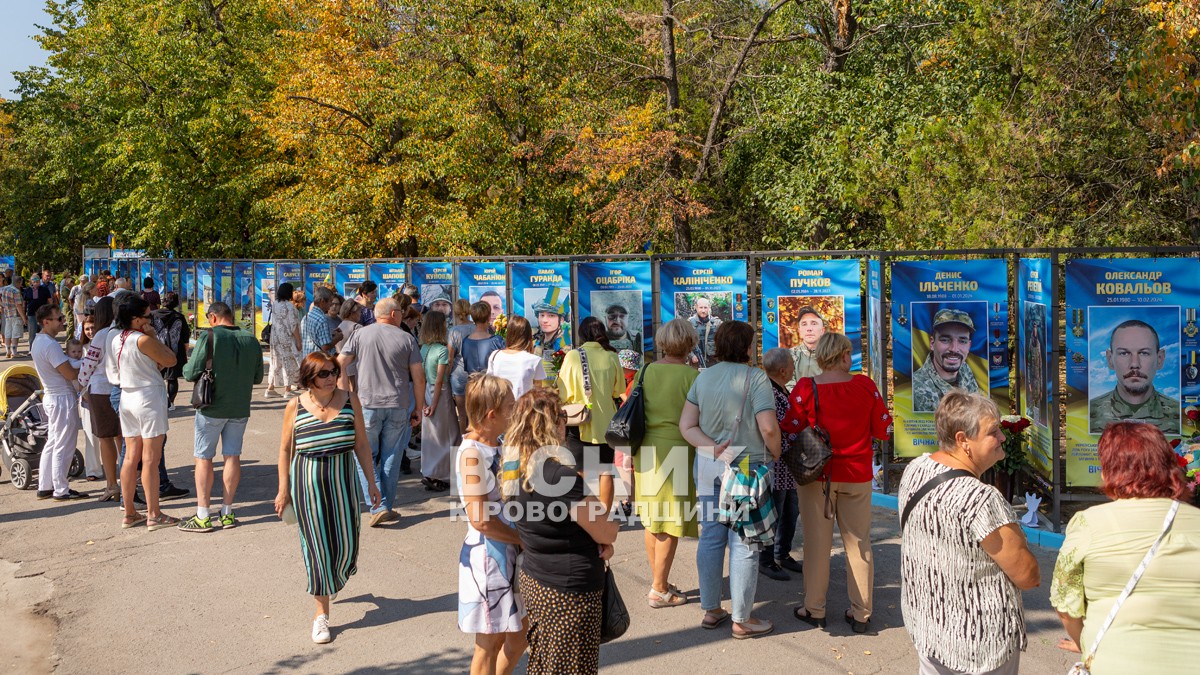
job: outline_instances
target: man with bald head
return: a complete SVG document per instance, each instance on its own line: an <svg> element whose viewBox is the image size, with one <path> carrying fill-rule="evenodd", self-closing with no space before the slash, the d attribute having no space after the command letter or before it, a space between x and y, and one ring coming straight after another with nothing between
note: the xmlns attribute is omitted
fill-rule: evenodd
<svg viewBox="0 0 1200 675"><path fill-rule="evenodd" d="M1110 335L1110 346L1105 355L1107 365L1117 377L1117 384L1113 390L1090 400L1089 433L1100 434L1110 422L1128 420L1153 424L1167 435L1180 434L1180 402L1155 390L1154 381L1157 372L1164 365L1166 354L1161 345L1157 331L1147 323L1135 318L1120 323Z"/></svg>

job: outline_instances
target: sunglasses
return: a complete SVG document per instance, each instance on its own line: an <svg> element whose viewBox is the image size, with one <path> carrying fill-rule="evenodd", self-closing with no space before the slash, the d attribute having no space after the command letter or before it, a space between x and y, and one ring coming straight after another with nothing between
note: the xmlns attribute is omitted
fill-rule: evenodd
<svg viewBox="0 0 1200 675"><path fill-rule="evenodd" d="M317 378L326 378L336 376L340 374L340 370L336 369L324 369L317 372L315 376Z"/></svg>

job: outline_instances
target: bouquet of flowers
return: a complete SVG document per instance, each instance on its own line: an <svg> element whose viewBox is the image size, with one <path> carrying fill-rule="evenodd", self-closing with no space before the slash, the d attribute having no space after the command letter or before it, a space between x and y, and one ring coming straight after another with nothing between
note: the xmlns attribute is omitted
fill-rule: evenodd
<svg viewBox="0 0 1200 675"><path fill-rule="evenodd" d="M1005 439L1002 445L1006 456L995 465L996 469L1010 475L1016 474L1020 469L1028 466L1028 461L1025 449L1024 431L1032 424L1028 418L1012 415L1002 417L1000 423Z"/></svg>
<svg viewBox="0 0 1200 675"><path fill-rule="evenodd" d="M552 354L551 360L555 372L561 371L566 353L562 348L560 348Z"/></svg>
<svg viewBox="0 0 1200 675"><path fill-rule="evenodd" d="M508 325L508 320L505 314L500 314L495 320L492 325L495 335L506 338L506 334Z"/></svg>
<svg viewBox="0 0 1200 675"><path fill-rule="evenodd" d="M1195 406L1190 406L1185 409L1184 413L1189 425L1197 428L1190 438L1172 440L1171 445L1177 454L1179 463L1185 474L1188 488L1194 505L1200 505L1200 409Z"/></svg>

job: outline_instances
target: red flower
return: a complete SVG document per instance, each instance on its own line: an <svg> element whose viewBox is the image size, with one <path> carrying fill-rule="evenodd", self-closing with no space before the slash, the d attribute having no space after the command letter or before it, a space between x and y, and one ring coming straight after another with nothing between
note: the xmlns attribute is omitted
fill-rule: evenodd
<svg viewBox="0 0 1200 675"><path fill-rule="evenodd" d="M1181 443L1181 439L1175 439L1171 441L1170 440L1170 445L1174 450L1174 448L1178 448Z"/></svg>
<svg viewBox="0 0 1200 675"><path fill-rule="evenodd" d="M1191 408L1186 413L1188 419L1194 421L1200 420L1200 409Z"/></svg>
<svg viewBox="0 0 1200 675"><path fill-rule="evenodd" d="M1189 462L1186 458L1180 455L1176 455L1177 462L1180 467L1186 469Z"/></svg>
<svg viewBox="0 0 1200 675"><path fill-rule="evenodd" d="M1016 431L1020 432L1029 427L1031 423L1028 418L1023 418L1016 423Z"/></svg>

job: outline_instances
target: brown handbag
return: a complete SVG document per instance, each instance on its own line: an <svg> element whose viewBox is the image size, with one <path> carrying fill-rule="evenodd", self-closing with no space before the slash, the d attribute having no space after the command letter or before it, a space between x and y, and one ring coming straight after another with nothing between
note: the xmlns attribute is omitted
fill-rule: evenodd
<svg viewBox="0 0 1200 675"><path fill-rule="evenodd" d="M813 378L805 378L812 383L814 410L807 427L797 434L795 438L781 458L799 485L806 485L820 478L825 467L832 457L829 432L818 425L819 398L817 392L817 384Z"/></svg>
<svg viewBox="0 0 1200 675"><path fill-rule="evenodd" d="M566 425L570 427L577 427L591 421L591 399L592 391L590 379L590 373L586 353L582 346L577 349L580 356L584 387L585 403L577 403L565 404L562 408L566 416Z"/></svg>

